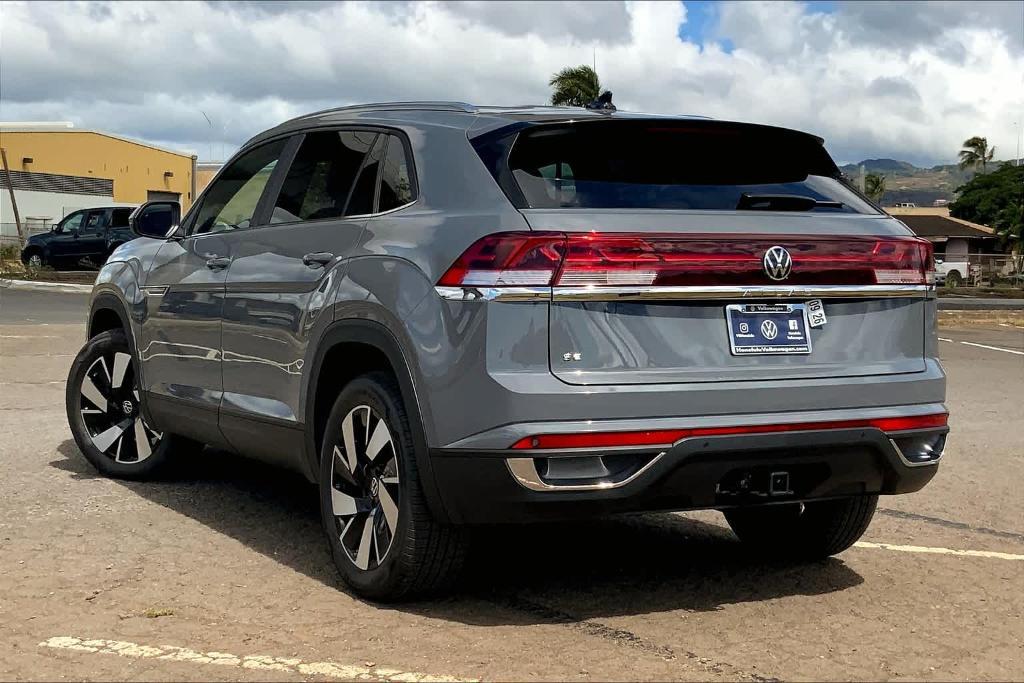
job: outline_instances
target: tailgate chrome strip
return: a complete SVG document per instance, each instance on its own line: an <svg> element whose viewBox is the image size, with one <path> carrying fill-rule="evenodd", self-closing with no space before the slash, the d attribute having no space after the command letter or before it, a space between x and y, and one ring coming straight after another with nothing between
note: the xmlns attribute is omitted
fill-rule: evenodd
<svg viewBox="0 0 1024 683"><path fill-rule="evenodd" d="M832 285L810 286L677 286L619 287L553 287L552 298L557 301L681 300L732 300L748 298L893 298L897 297L924 298L934 295L934 286L916 284L912 285Z"/></svg>
<svg viewBox="0 0 1024 683"><path fill-rule="evenodd" d="M720 300L734 300L748 298L926 298L935 296L935 288L931 285L914 284L910 285L836 285L802 286L757 285L747 286L647 286L537 287L485 287L435 286L435 291L443 299L455 301L511 301L515 302L544 300L567 301Z"/></svg>

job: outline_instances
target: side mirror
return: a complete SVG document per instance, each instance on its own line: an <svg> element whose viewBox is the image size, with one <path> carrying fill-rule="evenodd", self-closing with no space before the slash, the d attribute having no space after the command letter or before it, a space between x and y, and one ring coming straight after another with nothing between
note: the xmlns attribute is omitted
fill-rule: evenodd
<svg viewBox="0 0 1024 683"><path fill-rule="evenodd" d="M129 218L129 224L132 231L136 236L164 239L169 238L177 228L180 221L181 213L180 205L176 202L168 201L152 201L144 204L133 211Z"/></svg>
<svg viewBox="0 0 1024 683"><path fill-rule="evenodd" d="M59 230L59 225L57 224L52 224L50 230L55 233L60 231Z"/></svg>

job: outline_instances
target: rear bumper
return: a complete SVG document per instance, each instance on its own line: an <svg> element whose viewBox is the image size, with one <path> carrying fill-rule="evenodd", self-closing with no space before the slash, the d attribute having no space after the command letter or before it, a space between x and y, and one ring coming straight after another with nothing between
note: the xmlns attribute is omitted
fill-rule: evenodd
<svg viewBox="0 0 1024 683"><path fill-rule="evenodd" d="M886 434L875 428L836 429L782 433L685 438L666 449L626 449L613 452L620 462L635 458L635 465L593 487L587 485L590 480L542 480L547 458L596 455L578 452L441 449L431 450L433 470L449 521L461 524L516 522L579 518L619 512L700 509L789 502L850 495L911 493L924 487L936 473L947 427ZM896 443L907 444L919 441L938 444L938 452L928 461L909 461Z"/></svg>

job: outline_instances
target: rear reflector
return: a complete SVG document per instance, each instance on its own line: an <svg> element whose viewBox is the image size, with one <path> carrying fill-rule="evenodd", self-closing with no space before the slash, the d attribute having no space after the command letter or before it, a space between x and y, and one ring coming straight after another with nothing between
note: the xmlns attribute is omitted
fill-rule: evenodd
<svg viewBox="0 0 1024 683"><path fill-rule="evenodd" d="M854 420L758 425L665 430L608 432L564 434L546 434L523 438L512 444L511 449L558 449L654 446L668 446L684 438L805 431L869 428L875 428L887 433L929 428L938 428L947 426L948 416L947 412L921 416Z"/></svg>
<svg viewBox="0 0 1024 683"><path fill-rule="evenodd" d="M609 286L822 285L927 284L934 269L931 243L911 236L882 237L838 236L689 235L646 233L607 233L507 232L486 236L469 247L439 280L438 285L488 287L521 286L605 287ZM780 281L769 278L763 263L765 254L773 246L783 246L792 258L792 272Z"/></svg>

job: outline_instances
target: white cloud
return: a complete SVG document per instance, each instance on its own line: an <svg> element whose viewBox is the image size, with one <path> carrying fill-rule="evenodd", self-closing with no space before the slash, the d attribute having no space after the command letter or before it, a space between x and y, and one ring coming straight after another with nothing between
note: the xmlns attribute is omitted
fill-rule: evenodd
<svg viewBox="0 0 1024 683"><path fill-rule="evenodd" d="M500 104L545 103L548 78L563 66L590 62L596 48L599 75L621 108L670 113L694 113L796 127L822 135L839 161L886 155L928 164L952 160L963 138L986 134L1002 158L1012 156L1015 144L1013 122L1024 118L1024 39L1014 25L1015 2L981 11L975 5L854 3L832 14L815 14L799 3L743 3L721 5L717 34L735 45L730 54L713 42L702 47L677 38L687 13L680 3L358 3L328 4L304 3L201 3L79 4L7 3L0 8L0 120L58 119L219 156L257 132L297 113L362 101L444 99Z"/></svg>

